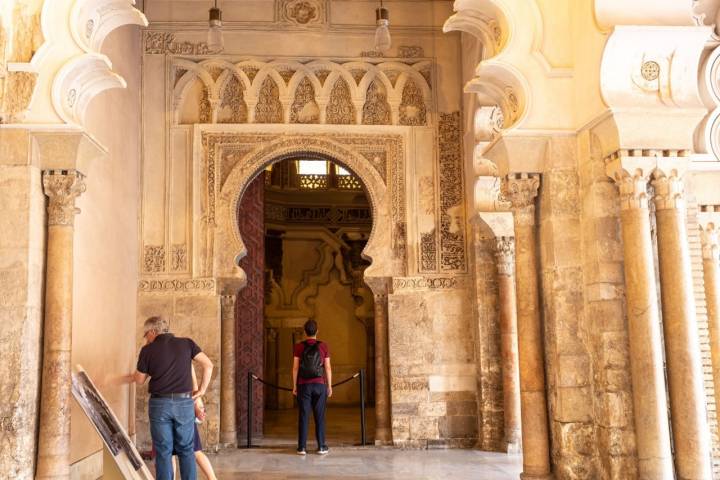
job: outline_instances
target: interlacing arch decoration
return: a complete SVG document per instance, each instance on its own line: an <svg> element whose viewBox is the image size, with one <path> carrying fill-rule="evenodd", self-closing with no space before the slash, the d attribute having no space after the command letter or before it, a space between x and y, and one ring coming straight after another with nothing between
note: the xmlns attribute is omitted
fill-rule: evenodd
<svg viewBox="0 0 720 480"><path fill-rule="evenodd" d="M188 101L198 101L189 93L200 84L202 91L201 103L209 110L199 119L200 123L227 123L220 114L227 89L240 87L242 93L233 96L240 103L231 107L248 113L236 123L302 123L420 125L432 125L435 109L431 91L432 65L428 59L413 64L391 61L376 64L362 61L349 61L342 63L323 60L304 62L293 60L273 60L245 59L236 63L221 59L209 59L198 62L177 57L174 61L175 81L173 88L174 124L183 123L182 115ZM268 121L267 108L282 109L269 115L272 121ZM378 118L373 117L372 112L380 112ZM372 104L385 101L386 106ZM315 98L308 98L308 92ZM388 107L391 115L386 115Z"/></svg>

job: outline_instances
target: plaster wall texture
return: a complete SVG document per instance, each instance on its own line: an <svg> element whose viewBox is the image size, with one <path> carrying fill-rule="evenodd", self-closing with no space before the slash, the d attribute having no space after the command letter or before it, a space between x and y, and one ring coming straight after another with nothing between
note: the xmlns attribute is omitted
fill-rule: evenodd
<svg viewBox="0 0 720 480"><path fill-rule="evenodd" d="M106 157L91 163L86 172L87 191L78 199L77 206L82 210L75 220L72 363L82 365L94 380L123 425L127 426L133 410L130 387L126 385L119 386L111 381L115 377L126 374L135 368L136 293L139 259L137 244L138 233L140 146L140 59L141 33L135 26L117 29L104 41L103 52L112 60L115 70L125 78L128 84L127 89L114 89L97 98L88 111L89 132L109 151ZM80 408L73 401L71 431L71 462L78 461L101 449L101 441Z"/></svg>
<svg viewBox="0 0 720 480"><path fill-rule="evenodd" d="M4 359L0 367L0 392L6 400L0 407L0 471L19 479L32 479L35 464L37 416L39 405L38 393L42 346L41 342L45 246L45 198L42 191L40 169L31 162L29 132L22 130L2 129L0 134L0 242L0 353Z"/></svg>

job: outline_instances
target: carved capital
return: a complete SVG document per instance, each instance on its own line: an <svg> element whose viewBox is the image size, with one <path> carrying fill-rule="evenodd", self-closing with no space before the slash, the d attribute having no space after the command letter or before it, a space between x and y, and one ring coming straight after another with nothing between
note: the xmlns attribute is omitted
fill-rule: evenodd
<svg viewBox="0 0 720 480"><path fill-rule="evenodd" d="M43 173L43 186L45 195L48 197L48 204L47 209L49 226L61 225L72 226L74 222L74 215L80 213L80 209L75 207L75 199L87 189L83 179L84 177L81 173L75 170L48 170Z"/></svg>
<svg viewBox="0 0 720 480"><path fill-rule="evenodd" d="M221 297L221 314L224 320L230 317L234 318L236 298L236 295L230 294L223 294Z"/></svg>
<svg viewBox="0 0 720 480"><path fill-rule="evenodd" d="M655 192L653 200L656 210L677 209L684 207L684 184L681 177L676 170L670 170L668 174L657 168L653 173L653 178L652 182Z"/></svg>
<svg viewBox="0 0 720 480"><path fill-rule="evenodd" d="M621 210L648 209L648 198L647 186L649 179L649 175L645 173L642 169L638 168L631 173L623 168L611 168L608 168L608 175L615 181L618 186L620 195L620 204Z"/></svg>
<svg viewBox="0 0 720 480"><path fill-rule="evenodd" d="M714 223L709 223L704 227L700 225L701 238L703 259L716 262L720 261L720 228L716 227Z"/></svg>
<svg viewBox="0 0 720 480"><path fill-rule="evenodd" d="M512 276L514 272L515 249L513 237L506 237L497 237L496 241L495 256L496 254L498 274L506 276Z"/></svg>
<svg viewBox="0 0 720 480"><path fill-rule="evenodd" d="M503 181L501 188L501 197L510 202L511 208L515 216L515 221L520 224L529 225L534 224L535 210L535 199L538 193L540 182L540 175L536 173L516 173L508 175Z"/></svg>

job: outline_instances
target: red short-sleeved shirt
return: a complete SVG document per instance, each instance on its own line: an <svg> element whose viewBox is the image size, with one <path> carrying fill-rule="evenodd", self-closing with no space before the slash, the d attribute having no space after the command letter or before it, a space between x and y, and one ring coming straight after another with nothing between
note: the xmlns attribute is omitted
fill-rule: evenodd
<svg viewBox="0 0 720 480"><path fill-rule="evenodd" d="M299 375L297 381L299 386L301 384L306 384L317 383L321 384L325 383L325 377L305 378L300 378ZM324 360L330 357L329 352L329 348L327 343L321 341L319 347L318 347L322 356L323 360ZM304 342L301 342L294 345L293 352L294 357L300 358L304 350L305 346ZM308 344L312 344L317 341L314 339L307 339Z"/></svg>

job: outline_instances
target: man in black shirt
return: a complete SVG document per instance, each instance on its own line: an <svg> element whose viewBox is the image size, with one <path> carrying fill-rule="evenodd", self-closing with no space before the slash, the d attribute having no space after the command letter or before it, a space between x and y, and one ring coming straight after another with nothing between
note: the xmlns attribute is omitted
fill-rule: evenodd
<svg viewBox="0 0 720 480"><path fill-rule="evenodd" d="M149 407L149 415L151 435L157 453L156 460L156 480L173 480L172 457L173 453L178 455L182 480L196 480L197 476L193 447L195 414L194 409L194 399L205 395L210 382L213 366L212 362L191 339L176 337L170 333L167 322L162 317L152 317L144 322L144 337L147 343L140 351L134 381L138 384L142 384L150 377L148 388L150 394ZM199 390L193 391L191 368L193 359L202 367L202 380Z"/></svg>

